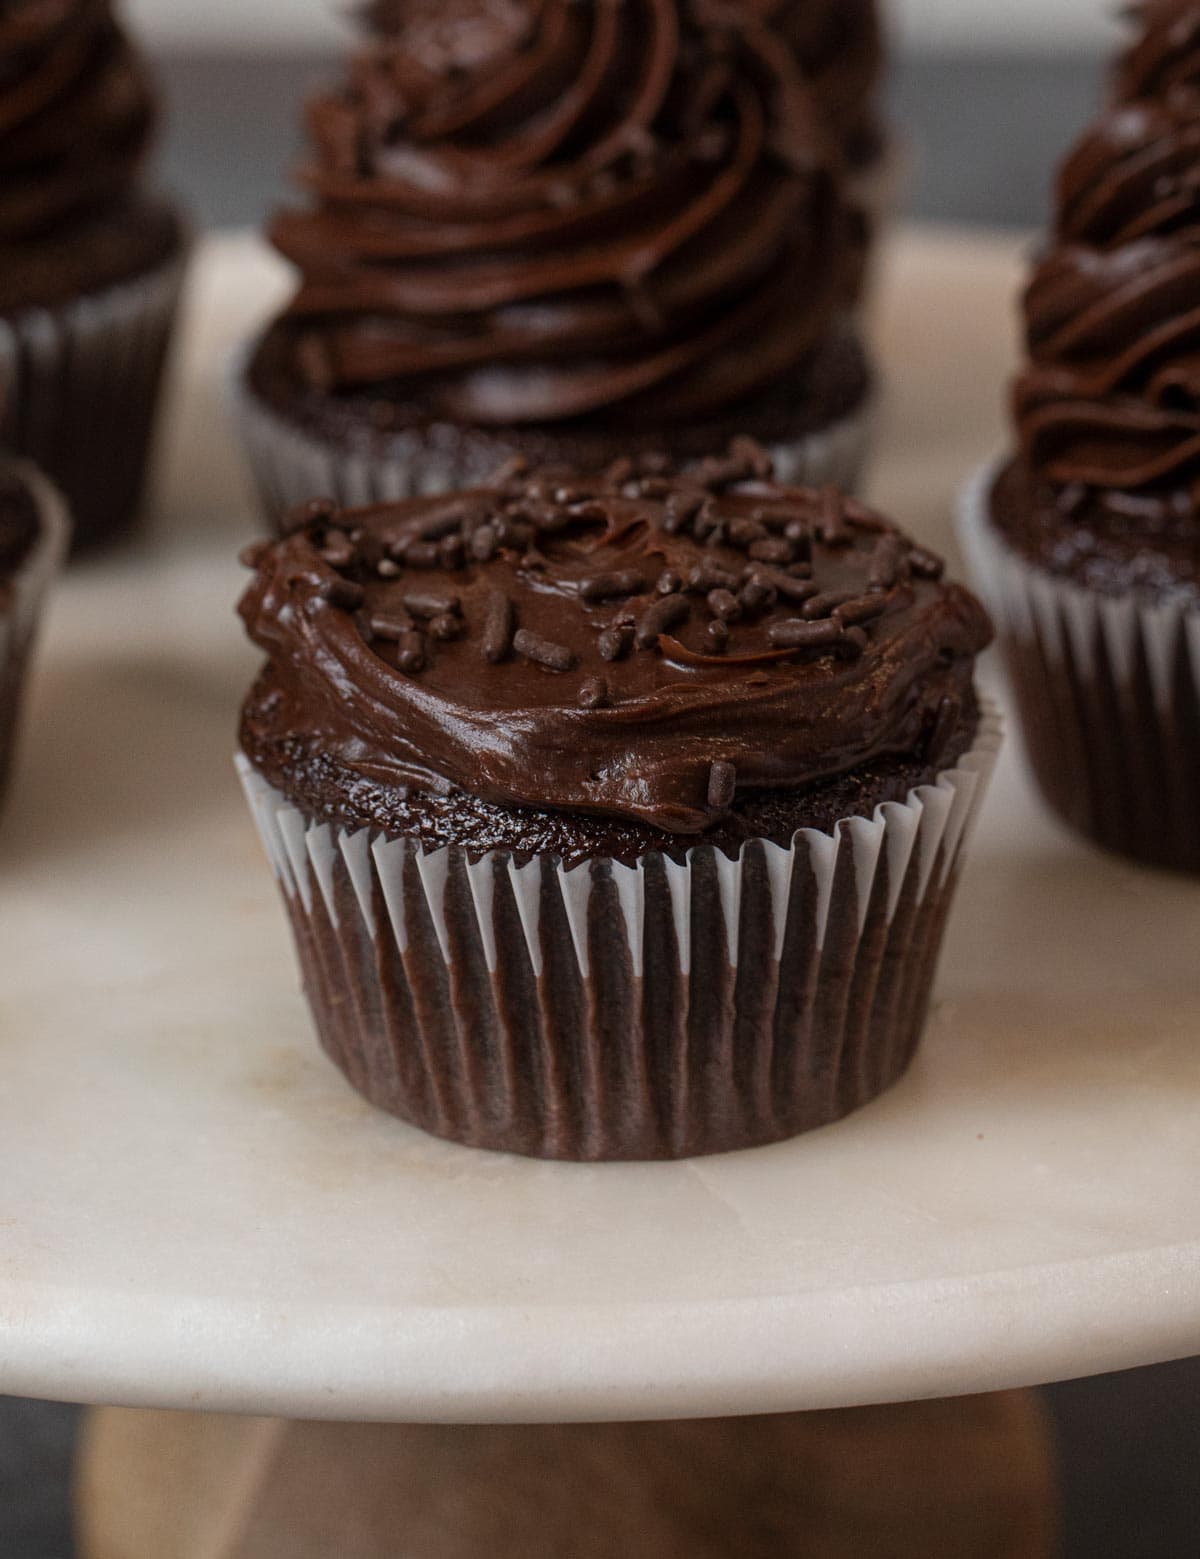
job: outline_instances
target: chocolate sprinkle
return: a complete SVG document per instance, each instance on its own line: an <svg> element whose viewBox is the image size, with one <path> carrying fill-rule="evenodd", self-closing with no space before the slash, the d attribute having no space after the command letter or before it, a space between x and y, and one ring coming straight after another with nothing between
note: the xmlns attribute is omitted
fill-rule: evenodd
<svg viewBox="0 0 1200 1559"><path fill-rule="evenodd" d="M512 648L515 625L515 614L511 599L501 591L493 590L488 597L481 647L484 658L492 664L497 664L506 659Z"/></svg>
<svg viewBox="0 0 1200 1559"><path fill-rule="evenodd" d="M735 621L743 615L743 603L727 589L719 589L711 591L707 598L707 603L713 615L727 622Z"/></svg>
<svg viewBox="0 0 1200 1559"><path fill-rule="evenodd" d="M584 600L591 602L630 596L644 592L645 584L644 577L634 570L621 570L587 576L579 581L579 593Z"/></svg>
<svg viewBox="0 0 1200 1559"><path fill-rule="evenodd" d="M610 662L617 662L631 649L634 639L634 632L632 626L624 624L617 624L600 633L597 643L598 651L603 659Z"/></svg>
<svg viewBox="0 0 1200 1559"><path fill-rule="evenodd" d="M866 623L883 615L888 610L889 600L887 596L882 594L871 594L847 600L837 607L833 615L846 626Z"/></svg>
<svg viewBox="0 0 1200 1559"><path fill-rule="evenodd" d="M850 590L828 592L812 596L802 607L802 616L809 621L829 617L838 607L857 598L858 592Z"/></svg>
<svg viewBox="0 0 1200 1559"><path fill-rule="evenodd" d="M605 706L609 700L609 688L606 679L602 677L592 677L585 680L579 690L579 702L582 707L589 709L597 709Z"/></svg>
<svg viewBox="0 0 1200 1559"><path fill-rule="evenodd" d="M441 615L455 613L460 609L460 599L457 595L428 592L405 592L401 598L404 607L416 617L431 618Z"/></svg>
<svg viewBox="0 0 1200 1559"><path fill-rule="evenodd" d="M686 619L691 611L686 597L681 594L671 594L661 598L648 608L637 625L636 642L640 648L653 648L657 643L659 636Z"/></svg>
<svg viewBox="0 0 1200 1559"><path fill-rule="evenodd" d="M736 767L727 761L717 761L712 764L710 771L707 798L710 809L717 811L725 811L732 805L736 792Z"/></svg>
<svg viewBox="0 0 1200 1559"><path fill-rule="evenodd" d="M424 639L417 633L411 632L403 635L397 642L398 656L398 666L405 672L413 673L423 670L425 663Z"/></svg>
<svg viewBox="0 0 1200 1559"><path fill-rule="evenodd" d="M567 672L576 664L576 657L569 648L524 629L519 629L513 637L512 646L515 651L526 659L556 672Z"/></svg>
<svg viewBox="0 0 1200 1559"><path fill-rule="evenodd" d="M371 612L366 619L367 625L372 635L380 639L398 642L411 632L414 626L412 619L405 612L381 611Z"/></svg>
<svg viewBox="0 0 1200 1559"><path fill-rule="evenodd" d="M445 643L452 642L462 636L464 626L460 617L449 614L442 614L433 618L428 625L428 630L430 634L436 641Z"/></svg>
<svg viewBox="0 0 1200 1559"><path fill-rule="evenodd" d="M791 619L771 625L768 630L768 640L773 647L792 649L826 647L837 642L844 635L841 627L832 617L819 621L807 621L799 619Z"/></svg>

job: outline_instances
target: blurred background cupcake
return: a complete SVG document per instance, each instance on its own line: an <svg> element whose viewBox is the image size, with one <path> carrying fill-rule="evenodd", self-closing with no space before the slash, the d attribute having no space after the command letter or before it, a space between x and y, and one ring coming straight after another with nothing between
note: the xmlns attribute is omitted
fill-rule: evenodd
<svg viewBox="0 0 1200 1559"><path fill-rule="evenodd" d="M876 1096L906 1070L920 1035L964 845L997 748L997 722L974 694L974 660L991 636L982 606L883 518L836 493L776 485L763 451L747 441L683 473L626 459L599 477L519 470L486 489L347 511L311 504L288 537L254 547L242 617L268 659L242 710L242 775L292 920L305 987L324 1048L372 1102L434 1133L477 1146L568 1159L666 1159L754 1146L832 1122Z"/></svg>
<svg viewBox="0 0 1200 1559"><path fill-rule="evenodd" d="M882 100L886 66L885 31L879 0L760 0L760 10L775 16L797 57L842 155L847 182L847 200L856 221L861 224L860 241L870 254L882 226L897 203L901 157L886 125Z"/></svg>
<svg viewBox="0 0 1200 1559"><path fill-rule="evenodd" d="M0 396L7 408L0 420L0 443L37 461L63 489L73 509L76 546L90 547L130 526L137 514L162 367L182 276L184 242L179 218L168 204L141 188L140 171L155 123L154 101L143 64L121 29L108 0L43 0L7 7L0 14Z"/></svg>
<svg viewBox="0 0 1200 1559"><path fill-rule="evenodd" d="M0 802L11 774L16 734L29 659L45 595L67 550L69 531L67 512L61 497L43 477L26 462L0 459Z"/></svg>
<svg viewBox="0 0 1200 1559"><path fill-rule="evenodd" d="M1023 299L1028 361L1014 388L1018 450L994 478L977 482L966 502L965 533L977 576L999 622L1034 770L1047 800L1065 819L1099 843L1147 863L1200 872L1200 94L1200 10L1155 0L1134 12L1145 28L1118 68L1116 99L1068 157L1058 178L1056 228Z"/></svg>
<svg viewBox="0 0 1200 1559"><path fill-rule="evenodd" d="M730 7L680 0L628 4L379 4L362 13L369 37L342 86L311 103L305 206L276 216L270 238L300 273L293 300L256 345L245 372L241 425L268 509L277 514L317 492L360 503L480 481L511 455L597 467L626 452L661 448L674 457L700 456L745 430L769 447L785 479L853 483L862 460L871 377L848 311L860 288L865 236L848 203L842 143L776 8ZM837 100L833 62L824 70L827 100Z"/></svg>

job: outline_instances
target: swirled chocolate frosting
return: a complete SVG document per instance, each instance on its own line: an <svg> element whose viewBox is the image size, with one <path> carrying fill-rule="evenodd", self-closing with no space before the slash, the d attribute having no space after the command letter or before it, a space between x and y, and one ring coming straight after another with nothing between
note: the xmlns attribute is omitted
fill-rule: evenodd
<svg viewBox="0 0 1200 1559"><path fill-rule="evenodd" d="M114 18L110 0L12 0L0 8L0 244L40 239L67 223L121 199L135 181L154 126L153 102L140 60Z"/></svg>
<svg viewBox="0 0 1200 1559"><path fill-rule="evenodd" d="M876 514L835 492L779 487L760 449L740 440L728 455L676 476L659 464L623 463L594 480L561 471L510 471L487 489L341 513L316 504L296 531L247 555L255 575L239 610L269 660L243 715L243 745L266 777L286 792L296 756L337 773L342 793L462 792L506 807L560 810L642 822L673 835L698 836L725 817L746 788L795 789L887 755L924 755L954 725L971 694L973 661L991 635L984 611L967 591L942 579L942 564Z"/></svg>
<svg viewBox="0 0 1200 1559"><path fill-rule="evenodd" d="M1127 8L1127 13L1139 30L1135 40L1119 59L1114 79L1115 94L1119 101L1160 100L1194 93L1200 85L1200 4L1195 0L1139 0Z"/></svg>
<svg viewBox="0 0 1200 1559"><path fill-rule="evenodd" d="M1102 592L1164 596L1195 592L1200 577L1200 97L1187 87L1199 6L1152 3L1133 9L1145 29L1117 69L1117 98L1078 143L1059 171L1053 236L1032 276L1024 300L1028 362L1013 388L1021 456L993 492L993 516L1010 541L1034 561Z"/></svg>
<svg viewBox="0 0 1200 1559"><path fill-rule="evenodd" d="M1016 408L1023 450L1031 466L1057 484L1133 491L1190 488L1200 474L1200 213L1196 178L1200 167L1200 116L1163 103L1113 109L1078 147L1061 171L1057 241L1037 268L1024 300L1030 362L1016 388Z"/></svg>
<svg viewBox="0 0 1200 1559"><path fill-rule="evenodd" d="M312 203L276 217L270 236L302 274L285 319L294 373L308 387L417 400L432 415L474 425L524 425L600 415L617 426L684 421L736 405L809 356L854 290L859 256L840 194L839 155L797 57L770 5L699 0L378 0L365 11L370 37L341 90L317 98L308 114L314 156L302 175Z"/></svg>
<svg viewBox="0 0 1200 1559"><path fill-rule="evenodd" d="M839 140L849 165L858 167L878 154L884 137L879 122L878 93L883 71L883 39L877 0L755 0L759 11L778 18L779 26L794 49L821 108Z"/></svg>

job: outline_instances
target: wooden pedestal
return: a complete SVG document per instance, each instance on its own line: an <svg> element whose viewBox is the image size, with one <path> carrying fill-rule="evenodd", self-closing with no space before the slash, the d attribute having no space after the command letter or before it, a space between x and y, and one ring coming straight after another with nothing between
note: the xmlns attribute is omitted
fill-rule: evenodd
<svg viewBox="0 0 1200 1559"><path fill-rule="evenodd" d="M1055 1548L1056 1510L1051 1442L1040 1405L1033 1393L1005 1393L972 1398L820 1413L670 1423L510 1427L348 1425L110 1409L90 1414L78 1472L78 1518L83 1559L589 1559L988 1559L1049 1559Z"/></svg>

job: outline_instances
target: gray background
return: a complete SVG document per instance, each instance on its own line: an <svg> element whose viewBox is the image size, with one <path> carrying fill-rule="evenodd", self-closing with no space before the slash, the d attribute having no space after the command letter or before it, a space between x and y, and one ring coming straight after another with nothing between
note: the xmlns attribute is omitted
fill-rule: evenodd
<svg viewBox="0 0 1200 1559"><path fill-rule="evenodd" d="M910 57L897 61L891 114L908 144L912 165L907 204L913 214L936 220L1032 228L1043 219L1053 164L1093 110L1100 83L1100 61L1091 57L989 54ZM1171 1559L1200 1552L1200 1495L1196 1472L1200 1447L1200 1361L1051 1387L1045 1394L1059 1429L1067 1520L1067 1559ZM327 77L332 63L318 56L273 54L269 57L171 57L160 62L170 111L161 160L163 180L184 197L198 222L206 226L257 223L281 194L283 172L296 158L300 102L311 85ZM0 1559L71 1559L67 1482L78 1411L69 1407L0 1399Z"/></svg>

